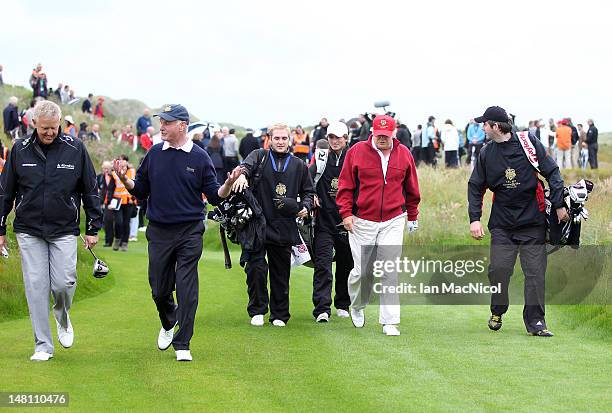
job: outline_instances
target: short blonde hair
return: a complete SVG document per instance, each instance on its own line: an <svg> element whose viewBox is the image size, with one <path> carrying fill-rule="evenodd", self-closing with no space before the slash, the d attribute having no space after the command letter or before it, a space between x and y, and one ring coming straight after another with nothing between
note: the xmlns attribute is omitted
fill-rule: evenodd
<svg viewBox="0 0 612 413"><path fill-rule="evenodd" d="M34 107L33 115L33 119L39 119L40 117L53 118L61 120L62 116L61 108L53 102L48 100L44 100L37 103Z"/></svg>
<svg viewBox="0 0 612 413"><path fill-rule="evenodd" d="M269 127L269 133L272 137L274 130L286 130L288 137L291 133L290 128L285 124L278 123Z"/></svg>

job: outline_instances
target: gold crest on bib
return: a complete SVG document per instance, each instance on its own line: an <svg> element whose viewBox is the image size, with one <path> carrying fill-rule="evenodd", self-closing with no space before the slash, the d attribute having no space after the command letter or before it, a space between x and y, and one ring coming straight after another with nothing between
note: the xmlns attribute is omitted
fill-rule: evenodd
<svg viewBox="0 0 612 413"><path fill-rule="evenodd" d="M505 177L506 175L507 180L512 181L516 177L516 173L514 169L511 168L507 168L505 172Z"/></svg>
<svg viewBox="0 0 612 413"><path fill-rule="evenodd" d="M338 188L338 178L333 178L331 181L331 189L333 190L337 190Z"/></svg>
<svg viewBox="0 0 612 413"><path fill-rule="evenodd" d="M282 183L278 183L276 186L275 190L277 195L281 196L285 196L287 192L286 186Z"/></svg>

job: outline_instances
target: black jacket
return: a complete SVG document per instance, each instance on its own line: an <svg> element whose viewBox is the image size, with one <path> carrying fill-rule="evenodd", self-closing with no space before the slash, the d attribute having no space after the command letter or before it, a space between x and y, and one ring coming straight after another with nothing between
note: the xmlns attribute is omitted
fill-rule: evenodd
<svg viewBox="0 0 612 413"><path fill-rule="evenodd" d="M536 171L527 158L514 131L513 136L509 141L501 143L490 141L481 150L468 184L469 217L471 222L480 220L482 213L482 206L484 194L487 188L492 191L494 195L488 227L492 228L515 229L537 225L545 225L545 213L544 192ZM535 147L541 173L547 179L551 191L550 200L554 209L563 207L563 182L557 165L551 157L547 155L544 147L540 141L529 137Z"/></svg>
<svg viewBox="0 0 612 413"><path fill-rule="evenodd" d="M261 149L250 153L242 164L244 168L243 173L249 180L249 184L262 210L267 222L266 233L266 242L277 245L296 245L300 243L295 217L282 217L272 195L275 191L275 187L266 185L273 180L273 169L271 165L270 151ZM282 173L286 181L285 192L281 195L295 199L300 198L300 209L304 207L311 212L314 192L312 180L305 164L302 160L290 154L276 155L276 169L282 172L287 156L291 157L287 163L287 169Z"/></svg>
<svg viewBox="0 0 612 413"><path fill-rule="evenodd" d="M5 133L7 133L20 126L18 110L17 106L14 106L10 104L5 107L3 114L4 129Z"/></svg>
<svg viewBox="0 0 612 413"><path fill-rule="evenodd" d="M246 159L249 154L254 150L260 149L260 145L258 139L254 137L252 133L248 133L245 137L241 139L239 146L239 153L243 160Z"/></svg>
<svg viewBox="0 0 612 413"><path fill-rule="evenodd" d="M0 235L5 235L7 218L15 203L15 218L13 225L15 233L23 233L42 238L51 238L71 234L80 235L80 207L83 202L87 220L85 226L87 235L96 235L102 224L101 213L95 170L83 142L61 133L46 149L46 155L38 141L36 131L26 138L16 140L3 173L0 177Z"/></svg>
<svg viewBox="0 0 612 413"><path fill-rule="evenodd" d="M598 130L595 126L594 124L589 126L589 128L587 132L586 143L589 145L593 145L598 143Z"/></svg>
<svg viewBox="0 0 612 413"><path fill-rule="evenodd" d="M396 136L400 143L407 147L407 148L411 149L412 145L412 135L405 125L404 126L403 124L398 127Z"/></svg>
<svg viewBox="0 0 612 413"><path fill-rule="evenodd" d="M112 199L115 189L116 183L115 185L115 180L112 175L109 183L107 185L105 177L103 173L97 175L96 179L100 201L101 205L108 205Z"/></svg>
<svg viewBox="0 0 612 413"><path fill-rule="evenodd" d="M339 177L348 148L345 148L338 157L334 151L330 150L328 156L326 166L314 189L319 199L320 207L317 211L316 220L316 230L328 232L333 234L339 232L338 226L342 221L336 201ZM317 172L317 165L316 162L308 168L313 182Z"/></svg>

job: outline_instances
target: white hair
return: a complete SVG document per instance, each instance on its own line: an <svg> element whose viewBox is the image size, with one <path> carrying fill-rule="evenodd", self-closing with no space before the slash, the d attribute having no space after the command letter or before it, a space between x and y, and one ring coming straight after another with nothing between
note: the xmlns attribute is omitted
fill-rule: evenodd
<svg viewBox="0 0 612 413"><path fill-rule="evenodd" d="M38 119L42 117L49 118L55 118L61 120L62 116L61 109L57 104L48 100L44 100L37 103L34 108L33 115L33 119Z"/></svg>
<svg viewBox="0 0 612 413"><path fill-rule="evenodd" d="M18 102L18 98L14 96L11 96L9 99L9 104L15 105L16 106Z"/></svg>

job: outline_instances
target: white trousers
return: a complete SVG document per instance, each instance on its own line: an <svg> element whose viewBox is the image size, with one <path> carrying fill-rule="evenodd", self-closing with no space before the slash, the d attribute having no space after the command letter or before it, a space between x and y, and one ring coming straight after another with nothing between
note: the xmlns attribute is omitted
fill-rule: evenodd
<svg viewBox="0 0 612 413"><path fill-rule="evenodd" d="M559 168L560 169L564 169L571 168L572 166L571 155L571 151L570 149L566 150L561 150L557 148L556 157L556 162Z"/></svg>
<svg viewBox="0 0 612 413"><path fill-rule="evenodd" d="M385 273L380 277L373 277L371 266L374 261L385 260L394 261L401 256L406 214L403 214L390 220L382 222L373 222L358 218L355 218L352 234L349 231L349 241L354 263L354 266L349 275L348 282L348 289L351 300L351 307L357 310L364 309L370 299L373 283L380 283L384 286L396 286L398 282L398 274L394 271ZM380 306L379 323L384 324L400 324L400 314L399 295L386 293L380 295Z"/></svg>

